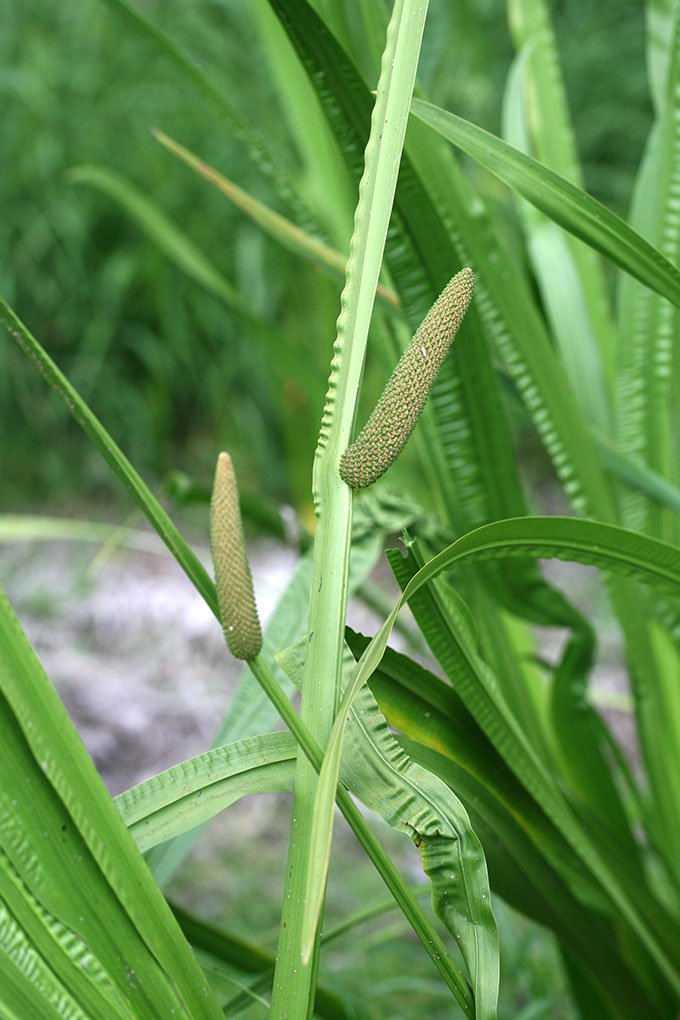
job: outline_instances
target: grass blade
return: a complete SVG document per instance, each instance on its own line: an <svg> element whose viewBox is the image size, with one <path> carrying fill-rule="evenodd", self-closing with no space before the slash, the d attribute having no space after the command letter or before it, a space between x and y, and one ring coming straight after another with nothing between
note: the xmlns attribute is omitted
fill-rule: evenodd
<svg viewBox="0 0 680 1020"><path fill-rule="evenodd" d="M412 106L413 114L464 151L555 222L606 256L627 272L672 302L676 307L680 307L680 273L667 258L626 223L596 200L541 164L514 149L490 133L451 113L414 98Z"/></svg>
<svg viewBox="0 0 680 1020"><path fill-rule="evenodd" d="M324 242L315 237L246 192L180 144L161 131L154 129L153 134L165 148L216 187L238 208L249 217L267 234L292 253L307 259L314 264L330 272L333 276L344 279L347 257ZM394 309L399 309L399 300L393 290L379 283L376 294L384 306Z"/></svg>
<svg viewBox="0 0 680 1020"><path fill-rule="evenodd" d="M509 0L509 23L518 53L517 69L522 81L522 110L526 137L540 161L579 188L584 188L583 180L550 13L546 0L529 3L524 0ZM610 299L601 261L597 254L567 234L563 239L568 252L567 261L572 263L575 279L574 296L582 305L586 329L585 336L594 349L586 363L592 368L598 363L605 389L602 395L608 410L613 395L614 339ZM562 282L556 272L549 280L547 272L542 272L539 258L533 257L534 269L541 280L543 290L557 300L556 289ZM577 329L572 329L571 342L580 348L586 347ZM529 154L532 149L517 145L515 140L506 136L507 140ZM576 387L577 394L584 381L582 376ZM581 352L587 358L587 350Z"/></svg>
<svg viewBox="0 0 680 1020"><path fill-rule="evenodd" d="M44 516L0 514L0 543L48 541L68 541L85 542L115 548L120 547L153 555L167 555L155 536L147 532L124 525L110 525L92 521L50 517Z"/></svg>
<svg viewBox="0 0 680 1020"><path fill-rule="evenodd" d="M611 378L612 325L609 317L609 300L605 301L604 291L599 301L586 284L595 278L595 270L601 268L599 255L566 232L523 199L517 198L517 204L535 277L540 288L544 307L567 374L587 420L607 434L611 432L611 395L604 369L605 354ZM525 80L534 48L530 47L520 52L509 72L503 104L503 136L514 148L527 154L532 152L527 94L534 96ZM598 329L592 319L599 312Z"/></svg>
<svg viewBox="0 0 680 1020"><path fill-rule="evenodd" d="M3 818L7 821L0 836L3 895L18 926L88 1015L159 1018L174 1014L217 1019L221 1014L202 974L166 904L120 818L98 774L23 633L4 592L0 591L0 706L3 741L0 792ZM0 1012L5 1014L7 988L0 986ZM34 1008L26 1015L43 1016L43 1010ZM77 863L78 882L73 880L74 859ZM10 1000L9 1015L15 1015Z"/></svg>
<svg viewBox="0 0 680 1020"><path fill-rule="evenodd" d="M595 439L599 456L606 469L613 475L637 489L648 498L669 509L676 515L680 515L680 489L656 472L643 465L632 460L604 438L596 434Z"/></svg>
<svg viewBox="0 0 680 1020"><path fill-rule="evenodd" d="M314 547L314 571L309 619L310 638L300 713L319 743L326 744L337 704L348 588L348 569L352 514L352 493L339 477L339 461L351 440L371 318L391 213L427 7L427 0L397 0L392 11L367 147L343 294L328 390L314 466L313 495L318 519ZM304 899L306 868L317 866L310 850L316 823L313 811L318 776L301 755L298 767L277 968L272 1001L273 1014L287 1010L291 1019L307 1017L307 1005L312 1001L313 971L310 960L301 961L302 935L316 902ZM325 887L327 860L317 876ZM332 805L335 788L326 791Z"/></svg>
<svg viewBox="0 0 680 1020"><path fill-rule="evenodd" d="M672 0L647 0L645 5L646 27L647 65L650 88L657 112L663 106L666 95L669 68L672 57L672 51L678 14L677 8Z"/></svg>
<svg viewBox="0 0 680 1020"><path fill-rule="evenodd" d="M227 281L208 258L194 244L189 237L172 222L167 215L136 188L119 175L107 169L94 166L79 166L69 171L69 181L78 184L86 184L96 188L106 194L120 205L137 223L154 244L174 263L191 278L224 301L229 306L250 318L251 314L246 303L235 288Z"/></svg>
<svg viewBox="0 0 680 1020"><path fill-rule="evenodd" d="M39 343L6 302L0 296L0 322L45 379L50 387L62 401L131 495L171 553L208 605L215 616L219 618L214 585L202 564L183 538L174 524L151 491L97 418Z"/></svg>

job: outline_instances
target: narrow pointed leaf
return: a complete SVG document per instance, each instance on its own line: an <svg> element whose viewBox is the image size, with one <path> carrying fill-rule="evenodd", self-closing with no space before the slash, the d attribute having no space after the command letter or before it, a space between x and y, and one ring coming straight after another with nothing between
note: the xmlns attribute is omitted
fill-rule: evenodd
<svg viewBox="0 0 680 1020"><path fill-rule="evenodd" d="M4 593L0 591L0 704L3 738L0 791L3 823L0 832L0 885L4 901L29 950L46 963L86 1015L160 1018L172 1015L218 1019L220 1012L205 979L64 710L25 637ZM11 1008L12 989L0 984L0 1014ZM42 1010L36 1009L27 1015L43 1016ZM41 989L37 971L31 973ZM96 1006L103 997L109 1004Z"/></svg>
<svg viewBox="0 0 680 1020"><path fill-rule="evenodd" d="M183 538L163 507L93 412L35 338L6 302L0 296L0 322L44 378L91 440L140 508L160 537L206 602L213 613L219 619L216 594L213 583L199 559Z"/></svg>
<svg viewBox="0 0 680 1020"><path fill-rule="evenodd" d="M69 181L78 184L87 184L103 192L120 205L133 219L154 244L175 264L190 277L242 314L250 315L246 302L209 259L194 243L189 236L174 223L167 214L128 181L108 169L95 166L80 166L69 171Z"/></svg>
<svg viewBox="0 0 680 1020"><path fill-rule="evenodd" d="M155 129L153 134L163 146L212 184L267 234L288 250L304 258L344 280L346 256L255 198L179 143L161 131ZM375 296L387 307L394 309L399 308L399 301L393 290L379 283Z"/></svg>
<svg viewBox="0 0 680 1020"><path fill-rule="evenodd" d="M372 694L364 688L353 707L340 772L341 780L368 807L380 814L390 826L408 834L420 850L424 870L432 882L432 896L435 912L458 941L472 978L476 1017L480 1020L495 1020L499 975L498 936L491 906L487 872L483 852L465 811L458 799L436 776L412 762L399 746L389 730ZM313 866L308 873L307 894L319 910L317 889L324 882L316 872L324 872L331 838L321 829L330 822L327 818L319 827ZM305 644L303 640L282 653L277 659L289 676L300 685L304 666ZM349 680L356 661L346 646L343 669L344 683ZM308 937L313 934L311 909Z"/></svg>
<svg viewBox="0 0 680 1020"><path fill-rule="evenodd" d="M680 307L680 272L654 247L624 221L596 200L541 164L519 152L492 134L449 112L414 98L412 106L413 114L461 149L573 235L580 238L646 285Z"/></svg>

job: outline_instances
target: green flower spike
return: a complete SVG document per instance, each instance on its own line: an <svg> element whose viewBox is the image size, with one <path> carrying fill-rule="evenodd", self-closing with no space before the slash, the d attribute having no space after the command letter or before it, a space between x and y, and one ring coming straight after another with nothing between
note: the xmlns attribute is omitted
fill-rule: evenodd
<svg viewBox="0 0 680 1020"><path fill-rule="evenodd" d="M365 488L379 478L395 460L404 447L423 409L432 386L447 354L471 300L474 278L471 268L465 268L453 277L430 310L402 355L369 419L359 435L341 457L340 476L353 489Z"/></svg>
<svg viewBox="0 0 680 1020"><path fill-rule="evenodd" d="M210 524L211 546L219 608L224 633L229 650L236 658L248 661L255 658L260 652L262 645L262 635L254 595L252 577L248 561L239 504L238 488L231 457L222 451L218 458L212 494Z"/></svg>

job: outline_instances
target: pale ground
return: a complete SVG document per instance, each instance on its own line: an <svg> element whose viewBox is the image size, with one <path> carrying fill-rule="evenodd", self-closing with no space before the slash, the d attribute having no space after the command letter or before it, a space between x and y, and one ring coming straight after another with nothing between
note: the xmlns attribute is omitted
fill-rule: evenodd
<svg viewBox="0 0 680 1020"><path fill-rule="evenodd" d="M208 747L242 668L227 652L219 625L180 569L169 556L118 550L103 558L97 558L97 547L79 543L53 542L0 548L0 578L46 671L56 687L111 792L115 794L146 777ZM294 564L294 552L263 542L253 549L252 561L260 610L266 620L288 579ZM207 549L201 555L207 563Z"/></svg>
<svg viewBox="0 0 680 1020"><path fill-rule="evenodd" d="M209 746L242 669L227 653L218 623L174 561L159 547L159 555L117 549L100 556L97 546L73 542L41 542L0 546L0 578L46 671L61 696L99 770L113 794ZM294 568L296 553L272 542L253 543L251 557L260 613L265 623ZM617 699L623 688L622 674L616 660L616 635L607 628L594 681L604 700ZM550 563L548 573L582 606L602 601L591 570L575 574L566 564ZM608 712L608 717L626 746L632 749L633 731L626 713ZM369 634L377 629L378 619L356 604L352 609L353 624ZM543 631L542 652L554 659L564 634ZM208 549L197 550L207 566Z"/></svg>

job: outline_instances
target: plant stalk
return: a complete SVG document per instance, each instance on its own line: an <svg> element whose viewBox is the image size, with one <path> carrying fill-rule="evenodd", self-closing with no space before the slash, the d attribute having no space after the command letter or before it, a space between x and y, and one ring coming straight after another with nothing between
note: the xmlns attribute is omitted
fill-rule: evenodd
<svg viewBox="0 0 680 1020"><path fill-rule="evenodd" d="M360 188L325 408L314 464L313 493L317 523L309 620L309 639L303 681L301 717L316 742L325 748L338 703L347 599L352 516L352 492L339 476L340 459L352 438L368 334L395 189L427 8L427 0L395 0L389 27ZM272 999L272 1017L305 1020L312 1014L318 942L309 964L302 963L306 876L310 855L310 842L317 774L303 752L298 757L290 841L277 960Z"/></svg>
<svg viewBox="0 0 680 1020"><path fill-rule="evenodd" d="M345 789L340 784L337 789L336 801L340 810L416 934L445 982L467 1015L474 1016L474 1005L470 985L456 963L450 956L445 944L423 910L413 892L399 872ZM311 767L318 775L323 761L323 752L281 688L264 658L260 655L248 662L250 670L298 743Z"/></svg>

